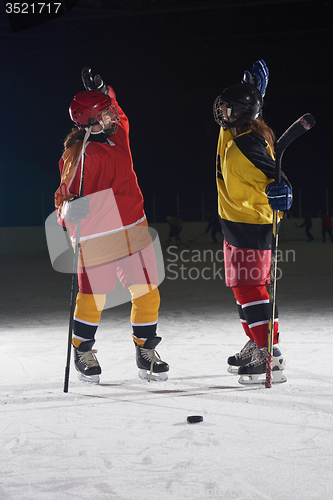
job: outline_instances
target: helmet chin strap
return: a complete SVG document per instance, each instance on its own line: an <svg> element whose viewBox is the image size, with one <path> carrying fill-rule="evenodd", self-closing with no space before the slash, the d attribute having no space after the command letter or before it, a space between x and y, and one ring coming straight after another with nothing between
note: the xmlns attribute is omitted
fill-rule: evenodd
<svg viewBox="0 0 333 500"><path fill-rule="evenodd" d="M103 127L100 123L96 123L92 125L99 125L102 127L101 130L95 131L91 131L89 135L91 134L92 135L104 134L104 135L108 136L113 134L112 127L110 129ZM85 127L85 130L88 131L88 127ZM90 129L92 129L92 126L90 126Z"/></svg>
<svg viewBox="0 0 333 500"><path fill-rule="evenodd" d="M91 131L91 135L95 135L99 134L104 133L104 130L102 129L98 131ZM86 132L88 129L89 128L85 128Z"/></svg>

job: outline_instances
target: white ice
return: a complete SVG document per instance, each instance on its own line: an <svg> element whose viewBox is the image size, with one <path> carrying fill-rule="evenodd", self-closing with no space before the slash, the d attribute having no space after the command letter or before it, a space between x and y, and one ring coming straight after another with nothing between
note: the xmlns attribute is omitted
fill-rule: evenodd
<svg viewBox="0 0 333 500"><path fill-rule="evenodd" d="M148 383L138 378L129 319L130 304L126 304L104 312L96 340L97 355L103 370L99 387L78 382L75 368L71 366L69 393L62 392L67 343L71 276L53 272L46 254L1 256L1 337L0 500L127 500L168 499L177 500L219 498L231 500L333 499L333 313L333 244L316 242L281 242L282 278L278 281L277 294L280 315L281 347L287 361L287 382L267 389L263 386L240 386L237 376L227 373L226 358L240 349L246 340L239 321L232 293L218 276L213 279L170 279L169 271L160 287L162 301L158 333L164 338L157 351L170 365L169 381L162 383ZM213 263L182 262L186 268L212 268ZM197 424L187 424L186 417L194 414L204 415L204 422ZM212 244L190 247L200 251L219 248ZM288 248L295 251L285 262ZM186 261L192 254L182 254Z"/></svg>

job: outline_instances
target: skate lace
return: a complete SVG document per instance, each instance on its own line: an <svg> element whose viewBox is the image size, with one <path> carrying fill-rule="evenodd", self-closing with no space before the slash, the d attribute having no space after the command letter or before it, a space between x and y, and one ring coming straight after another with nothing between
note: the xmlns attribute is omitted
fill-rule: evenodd
<svg viewBox="0 0 333 500"><path fill-rule="evenodd" d="M153 370L153 366L156 361L162 361L160 356L155 349L146 349L142 347L140 347L142 357L147 360L150 364L150 372L148 378L148 382L150 382L152 376Z"/></svg>
<svg viewBox="0 0 333 500"><path fill-rule="evenodd" d="M249 363L253 366L256 366L261 364L266 361L267 353L267 349L263 348L264 349L257 348L254 352L252 356L251 363Z"/></svg>
<svg viewBox="0 0 333 500"><path fill-rule="evenodd" d="M255 350L256 345L254 341L250 340L244 345L244 346L241 350L238 355L240 357L246 357L250 352Z"/></svg>
<svg viewBox="0 0 333 500"><path fill-rule="evenodd" d="M86 352L82 352L78 351L78 354L79 360L87 366L90 367L99 366L98 360L97 359L95 355L96 352L97 354L97 350L93 350L95 349Z"/></svg>

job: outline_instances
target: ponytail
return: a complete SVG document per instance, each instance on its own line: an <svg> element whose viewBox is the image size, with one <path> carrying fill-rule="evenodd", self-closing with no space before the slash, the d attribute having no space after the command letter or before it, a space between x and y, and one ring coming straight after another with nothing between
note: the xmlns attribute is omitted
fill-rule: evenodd
<svg viewBox="0 0 333 500"><path fill-rule="evenodd" d="M64 150L68 149L69 148L76 142L84 139L85 133L85 129L83 129L73 128L69 134L67 136L64 141Z"/></svg>
<svg viewBox="0 0 333 500"><path fill-rule="evenodd" d="M276 139L275 133L273 131L265 122L263 119L255 119L257 120L248 121L236 128L236 133L238 135L247 131L250 130L263 137L270 147L272 151L273 155L275 155L274 146Z"/></svg>

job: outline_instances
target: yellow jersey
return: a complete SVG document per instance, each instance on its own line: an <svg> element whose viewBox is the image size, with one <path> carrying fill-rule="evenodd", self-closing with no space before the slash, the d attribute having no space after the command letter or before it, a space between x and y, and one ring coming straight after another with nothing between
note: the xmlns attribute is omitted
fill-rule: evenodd
<svg viewBox="0 0 333 500"><path fill-rule="evenodd" d="M216 165L216 177L218 196L218 210L225 239L235 247L269 249L271 245L272 219L273 213L268 201L265 191L267 185L274 180L275 166L274 156L270 147L262 136L255 133L251 130L234 137L230 129L225 130L221 127L218 143ZM283 175L284 181L287 178Z"/></svg>

